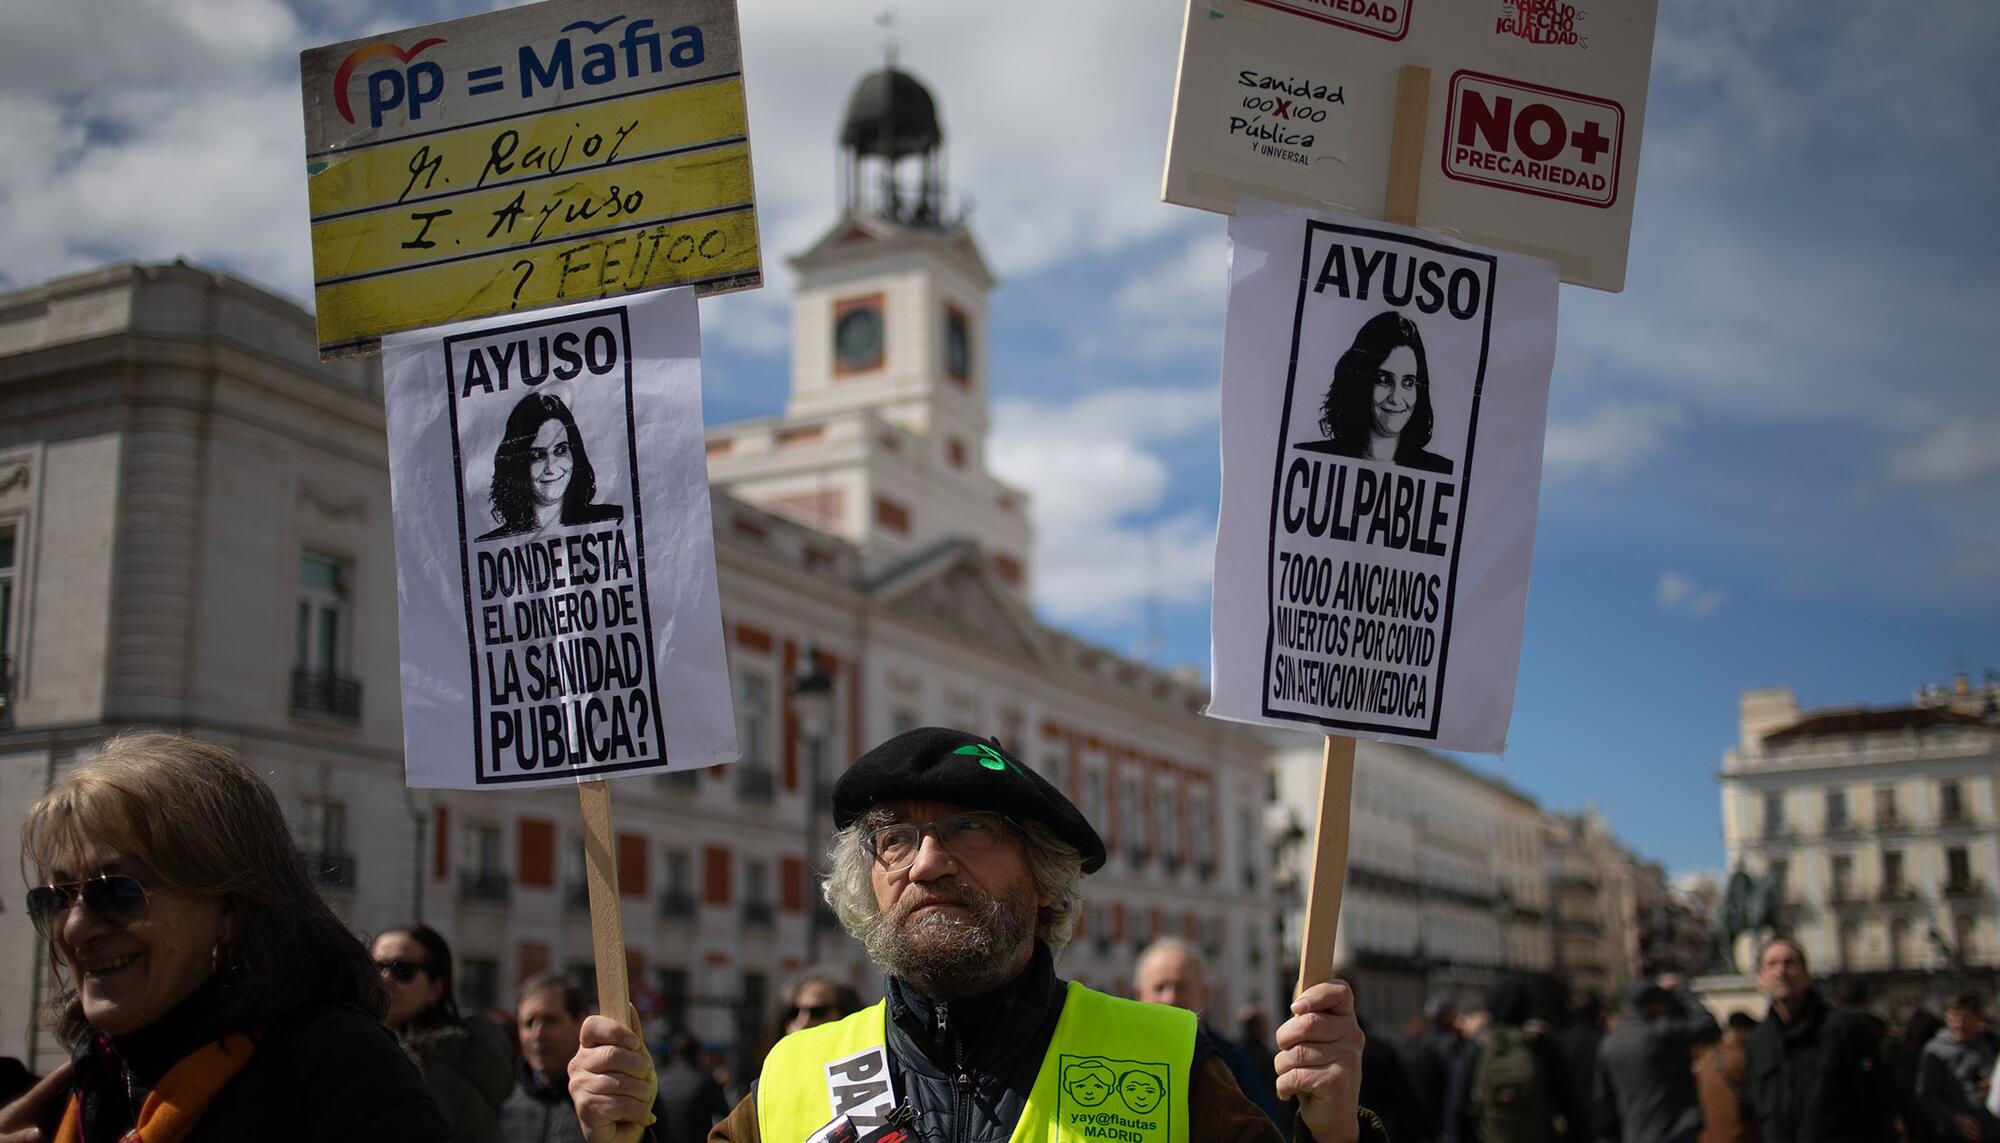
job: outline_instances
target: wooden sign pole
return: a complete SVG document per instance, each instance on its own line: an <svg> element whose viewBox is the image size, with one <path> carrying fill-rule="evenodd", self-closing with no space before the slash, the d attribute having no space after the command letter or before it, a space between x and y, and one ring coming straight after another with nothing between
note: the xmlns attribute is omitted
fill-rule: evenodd
<svg viewBox="0 0 2000 1143"><path fill-rule="evenodd" d="M630 1006L625 950L618 890L617 861L608 784L604 779L580 783L578 788L584 835L584 851L595 963L599 1013L622 1023L628 1022Z"/></svg>
<svg viewBox="0 0 2000 1143"><path fill-rule="evenodd" d="M1333 978L1337 929L1347 867L1356 740L1342 736L1326 736L1323 757L1323 771L1315 832L1315 852L1308 889L1306 916L1296 993ZM1416 223L1419 185L1428 121L1429 68L1405 65L1400 70L1383 220L1411 227Z"/></svg>

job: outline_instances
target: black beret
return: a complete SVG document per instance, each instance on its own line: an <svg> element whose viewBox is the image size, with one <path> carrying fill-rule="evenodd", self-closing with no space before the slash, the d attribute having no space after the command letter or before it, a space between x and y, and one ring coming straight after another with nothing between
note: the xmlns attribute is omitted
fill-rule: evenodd
<svg viewBox="0 0 2000 1143"><path fill-rule="evenodd" d="M832 792L835 826L842 829L854 823L868 808L882 802L910 799L933 800L1003 813L1015 819L1038 821L1082 854L1084 873L1095 872L1106 863L1105 843L1081 812L1053 785L1008 753L999 741L948 728L923 727L897 735L863 754L837 781Z"/></svg>

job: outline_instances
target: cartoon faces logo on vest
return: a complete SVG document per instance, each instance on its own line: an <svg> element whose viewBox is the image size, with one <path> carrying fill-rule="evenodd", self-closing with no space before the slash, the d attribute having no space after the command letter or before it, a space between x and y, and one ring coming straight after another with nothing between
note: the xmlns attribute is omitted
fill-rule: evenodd
<svg viewBox="0 0 2000 1143"><path fill-rule="evenodd" d="M1084 1138L1117 1140L1126 1143L1146 1143L1160 1137L1168 1118L1162 1106L1169 1099L1169 1070L1164 1063L1114 1059L1098 1056L1066 1056L1061 1057L1060 1088L1064 1106L1058 1118L1070 1129L1081 1131Z"/></svg>

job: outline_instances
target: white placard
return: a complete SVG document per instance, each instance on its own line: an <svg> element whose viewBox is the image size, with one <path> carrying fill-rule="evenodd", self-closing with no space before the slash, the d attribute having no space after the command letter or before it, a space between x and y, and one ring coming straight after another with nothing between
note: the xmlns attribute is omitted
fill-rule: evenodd
<svg viewBox="0 0 2000 1143"><path fill-rule="evenodd" d="M1383 216L1400 68L1410 64L1430 68L1429 113L1419 177L1418 226L1557 262L1564 281L1615 291L1623 288L1658 0L1188 0L1163 196L1167 201L1227 213L1243 195L1378 217Z"/></svg>
<svg viewBox="0 0 2000 1143"><path fill-rule="evenodd" d="M1503 749L1513 700L1537 509L1548 386L1554 355L1558 272L1546 261L1473 247L1403 228L1246 200L1231 224L1232 264L1223 360L1222 497L1215 570L1210 714L1228 719L1488 753Z"/></svg>
<svg viewBox="0 0 2000 1143"><path fill-rule="evenodd" d="M723 644L701 421L699 324L693 290L685 288L390 336L383 346L398 573L407 782L414 787L494 788L556 784L725 763L738 757Z"/></svg>

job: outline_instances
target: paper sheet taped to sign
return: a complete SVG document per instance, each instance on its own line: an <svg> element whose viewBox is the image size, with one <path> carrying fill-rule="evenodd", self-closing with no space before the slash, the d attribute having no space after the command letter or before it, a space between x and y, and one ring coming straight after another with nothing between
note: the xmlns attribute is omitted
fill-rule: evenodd
<svg viewBox="0 0 2000 1143"><path fill-rule="evenodd" d="M1553 264L1396 228L1247 200L1231 222L1232 272L1223 361L1223 485L1215 573L1211 715L1487 753L1502 749L1511 712L1535 523L1548 384L1553 363L1557 277Z"/></svg>
<svg viewBox="0 0 2000 1143"><path fill-rule="evenodd" d="M705 293L754 287L762 280L735 0L552 1L311 50L301 54L319 342L324 355L366 351L383 333L685 283Z"/></svg>
<svg viewBox="0 0 2000 1143"><path fill-rule="evenodd" d="M421 787L496 787L561 783L730 762L736 755L720 617L700 416L698 327L692 290L682 289L400 335L385 340L385 376L399 583L405 739L409 784Z"/></svg>

